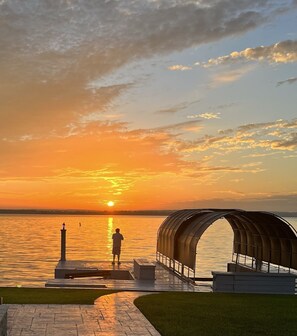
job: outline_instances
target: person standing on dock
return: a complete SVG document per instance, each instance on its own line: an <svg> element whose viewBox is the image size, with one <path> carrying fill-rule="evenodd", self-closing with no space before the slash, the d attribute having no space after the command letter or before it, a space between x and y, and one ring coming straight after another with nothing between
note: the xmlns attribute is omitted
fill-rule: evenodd
<svg viewBox="0 0 297 336"><path fill-rule="evenodd" d="M124 238L122 234L121 235L120 230L118 227L115 231L117 232L112 235L113 243L112 252L113 256L113 260L112 264L115 264L115 258L117 255L118 264L120 264L120 259L121 247L121 243Z"/></svg>

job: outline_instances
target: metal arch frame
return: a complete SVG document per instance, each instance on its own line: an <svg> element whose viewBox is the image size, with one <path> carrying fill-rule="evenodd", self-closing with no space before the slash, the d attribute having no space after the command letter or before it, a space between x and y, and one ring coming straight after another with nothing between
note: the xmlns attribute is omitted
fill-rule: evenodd
<svg viewBox="0 0 297 336"><path fill-rule="evenodd" d="M237 264L242 264L250 267L254 270L258 270L270 272L275 269L279 272L285 269L289 272L297 270L297 233L290 223L278 216L268 212L251 211L247 211L236 209L186 209L175 212L166 218L159 228L158 233L156 259L164 266L183 278L189 281L195 281L196 273L196 252L198 243L201 237L207 228L220 218L224 218L229 222L234 234L232 260Z"/></svg>

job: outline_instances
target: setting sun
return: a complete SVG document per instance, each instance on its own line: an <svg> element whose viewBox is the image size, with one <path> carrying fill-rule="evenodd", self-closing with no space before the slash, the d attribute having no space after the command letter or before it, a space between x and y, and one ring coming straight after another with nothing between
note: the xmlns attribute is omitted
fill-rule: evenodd
<svg viewBox="0 0 297 336"><path fill-rule="evenodd" d="M106 204L110 207L113 207L114 206L114 202L112 201L110 201Z"/></svg>

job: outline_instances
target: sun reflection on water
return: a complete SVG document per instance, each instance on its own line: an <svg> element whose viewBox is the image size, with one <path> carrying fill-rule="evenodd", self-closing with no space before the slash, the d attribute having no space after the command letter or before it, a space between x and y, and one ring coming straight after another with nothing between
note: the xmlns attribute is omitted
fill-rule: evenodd
<svg viewBox="0 0 297 336"><path fill-rule="evenodd" d="M108 222L107 226L108 224L107 237L107 247L111 252L112 242L112 235L114 230L113 227L114 226L113 219L114 221L113 217L108 217Z"/></svg>

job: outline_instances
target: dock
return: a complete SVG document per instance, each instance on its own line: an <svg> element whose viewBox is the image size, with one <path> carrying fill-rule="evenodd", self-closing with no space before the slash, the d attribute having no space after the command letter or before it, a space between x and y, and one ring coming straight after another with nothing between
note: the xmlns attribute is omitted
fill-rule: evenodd
<svg viewBox="0 0 297 336"><path fill-rule="evenodd" d="M59 261L55 270L55 278L47 281L45 287L68 288L91 288L120 290L131 291L153 292L176 291L199 292L208 292L212 291L210 284L203 283L195 285L186 281L164 267L156 261L149 262L149 265L155 265L154 278L149 280L143 279L137 279L134 269L135 261L124 261L119 264L113 264L109 261L88 261L69 260L65 261Z"/></svg>

